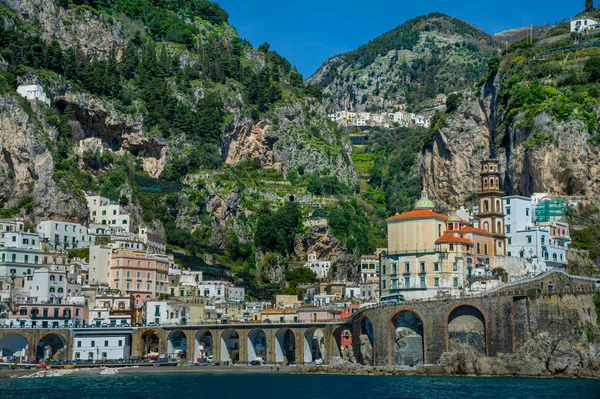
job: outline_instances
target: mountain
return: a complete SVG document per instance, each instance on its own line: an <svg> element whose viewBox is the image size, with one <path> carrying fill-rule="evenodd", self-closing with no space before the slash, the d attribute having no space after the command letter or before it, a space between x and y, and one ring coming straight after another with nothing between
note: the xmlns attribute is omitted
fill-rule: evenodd
<svg viewBox="0 0 600 399"><path fill-rule="evenodd" d="M333 261L348 252L373 250L371 233L351 240L341 224L367 231L376 229L357 204L349 199L357 185L349 139L327 118L318 88L306 85L294 67L265 43L255 49L228 24L228 13L215 3L204 0L138 2L134 0L0 0L0 181L0 215L25 217L31 225L46 217L87 222L86 192L99 193L121 204L132 214L135 225L145 224L165 232L169 247L181 264L191 267L204 266L222 278L238 279L250 288L250 296L283 288L278 285L259 292L265 284L283 284L285 271L312 251ZM50 103L26 100L16 93L20 85L40 85ZM331 224L303 223L319 217L332 220ZM341 203L351 216L336 214ZM289 224L278 223L279 218L287 218Z"/></svg>
<svg viewBox="0 0 600 399"><path fill-rule="evenodd" d="M325 96L325 104L330 110L383 111L394 110L405 104L411 109L418 110L433 106L433 100L438 93L446 94L466 88L479 80L486 71L487 60L495 53L499 45L490 35L463 21L437 12L410 20L353 51L333 57L325 62L306 82L321 87Z"/></svg>

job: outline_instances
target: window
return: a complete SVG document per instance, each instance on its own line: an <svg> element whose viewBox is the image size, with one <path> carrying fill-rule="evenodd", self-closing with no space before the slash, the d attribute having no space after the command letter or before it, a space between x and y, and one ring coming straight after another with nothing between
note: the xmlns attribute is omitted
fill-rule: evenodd
<svg viewBox="0 0 600 399"><path fill-rule="evenodd" d="M543 235L541 238L541 245L545 245L545 238Z"/></svg>
<svg viewBox="0 0 600 399"><path fill-rule="evenodd" d="M425 277L421 277L420 280L420 287L422 288L426 288L426 284Z"/></svg>
<svg viewBox="0 0 600 399"><path fill-rule="evenodd" d="M383 280L382 283L382 289L386 289L386 280Z"/></svg>
<svg viewBox="0 0 600 399"><path fill-rule="evenodd" d="M484 251L485 255L488 255L488 245L486 244L484 244Z"/></svg>
<svg viewBox="0 0 600 399"><path fill-rule="evenodd" d="M437 278L434 278L434 285L435 287L439 287L439 278L435 277Z"/></svg>
<svg viewBox="0 0 600 399"><path fill-rule="evenodd" d="M77 341L77 347L81 347L82 345L81 341Z"/></svg>
<svg viewBox="0 0 600 399"><path fill-rule="evenodd" d="M410 277L405 277L404 280L404 287L406 288L410 288Z"/></svg>
<svg viewBox="0 0 600 399"><path fill-rule="evenodd" d="M457 263L453 263L453 271L458 271L458 268Z"/></svg>
<svg viewBox="0 0 600 399"><path fill-rule="evenodd" d="M420 271L421 273L425 273L425 262L420 262Z"/></svg>
<svg viewBox="0 0 600 399"><path fill-rule="evenodd" d="M458 287L459 281L459 280L456 276L453 280L453 285L454 287Z"/></svg>
<svg viewBox="0 0 600 399"><path fill-rule="evenodd" d="M506 233L509 234L510 234L511 230L510 232L510 225L506 226Z"/></svg>
<svg viewBox="0 0 600 399"><path fill-rule="evenodd" d="M506 215L511 215L511 209L512 208L508 207L506 209Z"/></svg>
<svg viewBox="0 0 600 399"><path fill-rule="evenodd" d="M124 224L127 224L127 220L124 220L123 219L122 224L126 225Z"/></svg>
<svg viewBox="0 0 600 399"><path fill-rule="evenodd" d="M105 216L106 214L106 210L103 210L102 212L102 216Z"/></svg>
<svg viewBox="0 0 600 399"><path fill-rule="evenodd" d="M16 236L13 235L12 238L12 242L16 242Z"/></svg>
<svg viewBox="0 0 600 399"><path fill-rule="evenodd" d="M118 345L119 347L123 346L123 341L121 340L118 341Z"/></svg>
<svg viewBox="0 0 600 399"><path fill-rule="evenodd" d="M454 250L454 244L449 244L449 250L452 251Z"/></svg>
<svg viewBox="0 0 600 399"><path fill-rule="evenodd" d="M529 208L526 208L526 216L529 216Z"/></svg>
<svg viewBox="0 0 600 399"><path fill-rule="evenodd" d="M439 264L440 263L436 262L434 264L434 271L439 271Z"/></svg>
<svg viewBox="0 0 600 399"><path fill-rule="evenodd" d="M161 306L157 305L155 307L155 316L160 316L160 307Z"/></svg>
<svg viewBox="0 0 600 399"><path fill-rule="evenodd" d="M386 264L383 264L382 273L382 274L386 275L384 274L387 274L386 269Z"/></svg>
<svg viewBox="0 0 600 399"><path fill-rule="evenodd" d="M104 346L107 347L109 342L110 341L106 340L104 342Z"/></svg>
<svg viewBox="0 0 600 399"><path fill-rule="evenodd" d="M510 238L506 239L508 240L508 245L511 245L512 243L512 239Z"/></svg>
<svg viewBox="0 0 600 399"><path fill-rule="evenodd" d="M11 256L12 262L16 262L16 254L12 254Z"/></svg>
<svg viewBox="0 0 600 399"><path fill-rule="evenodd" d="M117 213L117 211L115 210L113 210L113 215L116 215Z"/></svg>
<svg viewBox="0 0 600 399"><path fill-rule="evenodd" d="M506 205L510 205L510 199L506 199Z"/></svg>
<svg viewBox="0 0 600 399"><path fill-rule="evenodd" d="M392 274L396 274L397 272L397 263L395 262L393 263L392 264Z"/></svg>
<svg viewBox="0 0 600 399"><path fill-rule="evenodd" d="M93 339L91 342L91 347L95 347L95 342Z"/></svg>
<svg viewBox="0 0 600 399"><path fill-rule="evenodd" d="M527 243L530 244L532 243L532 236L528 235L530 236L527 236Z"/></svg>
<svg viewBox="0 0 600 399"><path fill-rule="evenodd" d="M29 257L29 255L24 255L24 263L28 263Z"/></svg>
<svg viewBox="0 0 600 399"><path fill-rule="evenodd" d="M404 267L404 272L406 273L410 273L410 264L409 262L405 262Z"/></svg>

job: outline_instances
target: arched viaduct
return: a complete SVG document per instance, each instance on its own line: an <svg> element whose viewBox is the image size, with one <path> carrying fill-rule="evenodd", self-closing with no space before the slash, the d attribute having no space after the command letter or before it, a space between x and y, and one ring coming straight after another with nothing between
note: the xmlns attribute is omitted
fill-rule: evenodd
<svg viewBox="0 0 600 399"><path fill-rule="evenodd" d="M538 330L559 333L578 324L581 318L581 303L592 303L591 297L597 290L596 280L570 276L563 272L550 272L532 279L506 285L500 289L488 292L485 296L408 302L404 304L360 309L351 319L341 323L236 324L148 327L129 328L127 333L131 335L131 356L141 358L149 355L184 359L191 361L210 358L214 362L246 363L260 357L268 364L308 363L321 358L326 364L335 356L351 354L359 363L383 366L415 366L434 363L456 343L468 345L478 352L490 356L500 353L510 353L527 339L527 332L532 326ZM73 360L73 344L78 329L4 329L0 330L0 351L21 351L27 361L32 362L49 357L56 359ZM555 298L578 295L568 306ZM551 298L537 302L533 310L530 299ZM586 309L591 318L594 310ZM99 333L108 329L98 328Z"/></svg>

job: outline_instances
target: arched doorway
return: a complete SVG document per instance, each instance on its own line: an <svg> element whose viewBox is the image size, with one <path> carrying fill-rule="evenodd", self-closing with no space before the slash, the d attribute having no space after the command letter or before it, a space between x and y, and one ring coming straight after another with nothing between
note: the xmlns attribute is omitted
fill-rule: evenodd
<svg viewBox="0 0 600 399"><path fill-rule="evenodd" d="M308 363L317 361L323 359L324 355L324 334L322 329L315 328L307 329L304 335L304 363Z"/></svg>
<svg viewBox="0 0 600 399"><path fill-rule="evenodd" d="M213 362L213 337L212 333L208 330L205 329L200 331L196 334L195 341L195 355L196 362Z"/></svg>
<svg viewBox="0 0 600 399"><path fill-rule="evenodd" d="M261 329L253 329L248 335L248 343L247 341L248 354L247 361L251 362L254 360L260 360L265 361L267 353L267 340L265 332Z"/></svg>
<svg viewBox="0 0 600 399"><path fill-rule="evenodd" d="M11 333L0 339L0 359L7 363L14 362L24 362L28 361L28 357L29 343L25 337L19 334Z"/></svg>
<svg viewBox="0 0 600 399"><path fill-rule="evenodd" d="M61 360L66 360L68 357L66 352L67 350L67 344L65 339L61 336L57 334L47 334L41 338L37 345L36 352L36 361Z"/></svg>
<svg viewBox="0 0 600 399"><path fill-rule="evenodd" d="M154 359L158 358L159 354L159 348L160 340L159 336L157 332L153 330L148 330L143 333L141 338L142 340L143 356L150 359Z"/></svg>
<svg viewBox="0 0 600 399"><path fill-rule="evenodd" d="M470 347L479 353L486 354L486 327L485 318L481 311L475 307L468 305L463 305L455 308L448 315L447 323L448 343L462 344Z"/></svg>
<svg viewBox="0 0 600 399"><path fill-rule="evenodd" d="M391 339L391 359L392 365L399 366L408 366L412 367L424 364L424 352L423 323L421 318L415 313L408 310L398 312L392 319L390 335Z"/></svg>
<svg viewBox="0 0 600 399"><path fill-rule="evenodd" d="M295 340L295 334L291 329L287 328L281 328L276 334L275 339L276 343L275 348L275 361L278 363L292 364L295 363L295 351L296 347Z"/></svg>
<svg viewBox="0 0 600 399"><path fill-rule="evenodd" d="M359 339L360 345L360 363L366 365L374 365L374 352L373 341L374 337L373 330L373 326L371 320L366 316L361 319L361 327Z"/></svg>
<svg viewBox="0 0 600 399"><path fill-rule="evenodd" d="M239 335L237 331L233 329L227 329L222 333L221 340L221 362L230 362L236 364L239 360L239 350L240 348Z"/></svg>
<svg viewBox="0 0 600 399"><path fill-rule="evenodd" d="M168 341L167 356L173 359L185 359L187 351L187 338L185 334L182 330L177 330L170 333L168 337Z"/></svg>

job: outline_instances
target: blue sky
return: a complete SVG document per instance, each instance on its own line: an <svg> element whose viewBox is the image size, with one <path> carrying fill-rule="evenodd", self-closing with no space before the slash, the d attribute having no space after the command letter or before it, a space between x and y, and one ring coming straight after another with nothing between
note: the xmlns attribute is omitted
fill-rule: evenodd
<svg viewBox="0 0 600 399"><path fill-rule="evenodd" d="M267 41L271 48L287 58L306 77L310 76L325 60L334 55L351 50L414 17L436 11L463 19L490 33L527 25L553 23L572 16L583 10L585 0L503 0L499 1L473 0L418 0L414 1L398 0L370 0L364 1L346 0L216 0L230 15L229 21L238 31L241 37L248 39L255 47Z"/></svg>

